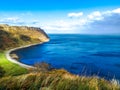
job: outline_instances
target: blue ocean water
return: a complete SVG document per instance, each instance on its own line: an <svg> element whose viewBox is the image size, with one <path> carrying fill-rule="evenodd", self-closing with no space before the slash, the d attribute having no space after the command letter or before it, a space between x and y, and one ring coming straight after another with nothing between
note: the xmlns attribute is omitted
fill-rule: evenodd
<svg viewBox="0 0 120 90"><path fill-rule="evenodd" d="M60 34L62 35L56 34L52 34L54 35L49 35L51 40L50 41L50 42L39 45L34 46L16 51L15 52L20 58L20 62L31 65L34 65L35 63L42 62L46 62L50 64L55 68L59 68L57 69L63 68L74 74L84 75L89 76L93 75L97 75L104 78L109 79L115 78L120 80L120 36L104 35L86 35L68 34Z"/></svg>

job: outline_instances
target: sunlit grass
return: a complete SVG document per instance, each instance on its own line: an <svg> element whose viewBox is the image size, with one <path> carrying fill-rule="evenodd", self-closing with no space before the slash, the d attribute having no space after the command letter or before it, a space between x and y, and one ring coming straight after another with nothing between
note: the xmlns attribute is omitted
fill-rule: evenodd
<svg viewBox="0 0 120 90"><path fill-rule="evenodd" d="M24 74L28 72L27 69L23 68L18 65L11 62L7 60L6 55L5 57L5 52L0 52L0 66L4 69L6 73L5 72L5 76L12 75L19 75Z"/></svg>
<svg viewBox="0 0 120 90"><path fill-rule="evenodd" d="M64 70L55 70L53 71L52 71L44 73L38 72L40 73L32 73L24 75L8 77L4 77L0 79L0 89L19 90L120 90L119 86L117 86L112 83L111 82L104 79L102 79L95 77L82 77L74 75L71 74Z"/></svg>

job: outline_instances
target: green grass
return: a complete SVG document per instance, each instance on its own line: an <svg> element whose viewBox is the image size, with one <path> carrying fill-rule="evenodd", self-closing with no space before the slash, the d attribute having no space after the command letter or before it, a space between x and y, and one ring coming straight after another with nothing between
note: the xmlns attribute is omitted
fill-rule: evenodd
<svg viewBox="0 0 120 90"><path fill-rule="evenodd" d="M73 75L67 72L65 72L62 70L56 70L52 71L44 73L32 73L24 75L17 76L5 77L1 78L0 81L0 90L120 90L119 86L117 86L114 84L110 82L105 80L106 79L102 79L95 77L81 77Z"/></svg>
<svg viewBox="0 0 120 90"><path fill-rule="evenodd" d="M3 53L1 50L0 55L0 65L5 71L5 76L10 76L8 75L13 76L24 74L25 74L29 71L27 69L20 67L20 66L9 61L7 59L5 55L5 50Z"/></svg>

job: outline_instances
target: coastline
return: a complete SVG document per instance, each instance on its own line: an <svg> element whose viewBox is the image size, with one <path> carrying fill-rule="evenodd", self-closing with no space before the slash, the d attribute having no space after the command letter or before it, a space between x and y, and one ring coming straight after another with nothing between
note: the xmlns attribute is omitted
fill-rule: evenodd
<svg viewBox="0 0 120 90"><path fill-rule="evenodd" d="M17 50L29 47L41 44L45 43L43 42L39 42L41 43L32 44L19 47L15 48L9 50L5 53L7 60L20 66L27 69L32 68L36 68L34 66L28 65L20 62L15 59L11 58L10 53Z"/></svg>

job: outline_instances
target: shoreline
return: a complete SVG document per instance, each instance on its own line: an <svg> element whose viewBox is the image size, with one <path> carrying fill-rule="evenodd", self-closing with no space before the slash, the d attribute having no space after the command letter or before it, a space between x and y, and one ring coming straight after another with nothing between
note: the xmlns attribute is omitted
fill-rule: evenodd
<svg viewBox="0 0 120 90"><path fill-rule="evenodd" d="M34 66L28 65L20 62L15 59L13 59L10 55L10 53L17 50L22 49L33 46L43 44L45 42L41 42L39 43L33 44L22 46L15 48L11 49L7 51L6 52L5 54L8 61L9 61L22 67L27 69L32 68L36 68Z"/></svg>

